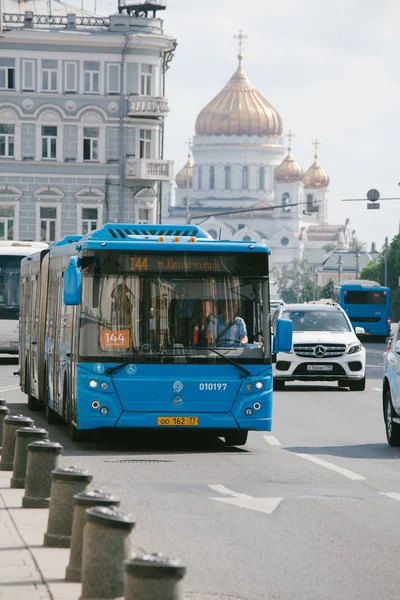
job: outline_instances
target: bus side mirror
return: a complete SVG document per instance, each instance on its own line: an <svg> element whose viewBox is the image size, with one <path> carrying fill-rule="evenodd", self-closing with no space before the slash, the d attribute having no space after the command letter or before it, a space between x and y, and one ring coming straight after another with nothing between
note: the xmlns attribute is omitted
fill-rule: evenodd
<svg viewBox="0 0 400 600"><path fill-rule="evenodd" d="M64 273L64 305L79 305L81 298L81 290L82 276L81 272L78 267L79 257L71 257L69 264L67 268Z"/></svg>
<svg viewBox="0 0 400 600"><path fill-rule="evenodd" d="M292 352L293 336L293 322L289 319L277 319L275 326L275 333L273 341L273 353L276 354L279 352Z"/></svg>

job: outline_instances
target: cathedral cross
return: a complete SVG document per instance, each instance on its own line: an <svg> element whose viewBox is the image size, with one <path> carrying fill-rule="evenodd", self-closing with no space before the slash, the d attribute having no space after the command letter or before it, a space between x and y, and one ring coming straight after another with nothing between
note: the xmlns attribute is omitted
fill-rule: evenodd
<svg viewBox="0 0 400 600"><path fill-rule="evenodd" d="M241 65L241 62L243 58L242 52L243 48L243 40L247 39L248 36L243 33L242 29L239 29L237 35L236 33L233 37L238 40L238 55L239 65Z"/></svg>
<svg viewBox="0 0 400 600"><path fill-rule="evenodd" d="M185 142L188 147L188 158L190 162L191 156L192 140L193 139L189 137L187 141Z"/></svg>
<svg viewBox="0 0 400 600"><path fill-rule="evenodd" d="M318 148L321 142L320 141L318 138L314 138L313 142L312 143L314 147L315 151L315 159L319 158L318 157Z"/></svg>
<svg viewBox="0 0 400 600"><path fill-rule="evenodd" d="M290 152L292 149L291 142L295 135L290 129L286 135L286 136L288 139L288 151Z"/></svg>

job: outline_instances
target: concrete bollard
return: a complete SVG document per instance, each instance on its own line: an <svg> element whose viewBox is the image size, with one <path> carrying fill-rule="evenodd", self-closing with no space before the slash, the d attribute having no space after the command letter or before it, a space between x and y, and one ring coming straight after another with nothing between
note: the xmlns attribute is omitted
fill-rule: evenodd
<svg viewBox="0 0 400 600"><path fill-rule="evenodd" d="M44 546L68 548L71 542L73 511L73 499L74 495L86 489L92 479L92 475L88 471L80 469L76 467L67 467L53 470L47 531L44 536Z"/></svg>
<svg viewBox="0 0 400 600"><path fill-rule="evenodd" d="M124 560L128 559L131 551L130 533L135 525L133 518L114 508L97 507L86 509L86 523L84 527L82 559L82 592L79 600L99 600L114 599L123 596L124 580Z"/></svg>
<svg viewBox="0 0 400 600"><path fill-rule="evenodd" d="M133 559L125 561L125 593L124 600L170 600L183 600L183 592L181 581L185 575L186 569L178 559L170 559L165 557L161 554L149 554L151 555L138 556Z"/></svg>
<svg viewBox="0 0 400 600"><path fill-rule="evenodd" d="M1 450L3 438L3 432L4 422L5 418L9 415L10 411L6 406L0 406L0 450Z"/></svg>
<svg viewBox="0 0 400 600"><path fill-rule="evenodd" d="M0 397L0 406L2 406L6 405L6 399L5 399L2 397Z"/></svg>
<svg viewBox="0 0 400 600"><path fill-rule="evenodd" d="M27 464L28 444L35 441L43 440L48 438L48 433L45 429L36 427L28 427L24 428L16 429L15 453L13 467L13 475L11 479L10 486L12 488L24 488L25 486Z"/></svg>
<svg viewBox="0 0 400 600"><path fill-rule="evenodd" d="M109 506L118 507L121 501L114 495L105 493L100 490L88 490L75 495L71 544L70 559L69 564L66 570L65 580L72 582L81 582L82 557L83 533L86 517L85 510L95 506Z"/></svg>
<svg viewBox="0 0 400 600"><path fill-rule="evenodd" d="M8 416L4 420L3 439L3 443L0 466L0 470L5 471L13 471L13 466L15 451L15 444L16 430L25 427L31 427L35 424L32 419L21 414Z"/></svg>
<svg viewBox="0 0 400 600"><path fill-rule="evenodd" d="M57 469L63 448L61 444L47 440L29 443L28 448L25 489L25 494L22 500L22 507L27 508L48 508L50 503L50 499L53 470Z"/></svg>

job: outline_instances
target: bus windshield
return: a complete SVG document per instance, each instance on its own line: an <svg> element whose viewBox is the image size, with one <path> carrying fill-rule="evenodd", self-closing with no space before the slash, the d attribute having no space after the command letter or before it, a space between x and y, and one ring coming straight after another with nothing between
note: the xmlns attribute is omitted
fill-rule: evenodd
<svg viewBox="0 0 400 600"><path fill-rule="evenodd" d="M230 275L209 276L180 273L146 274L87 274L83 275L81 319L79 350L81 360L97 360L124 361L132 357L133 362L221 362L221 353L241 362L264 363L266 356L262 331L262 285L265 280L260 277L241 277Z"/></svg>
<svg viewBox="0 0 400 600"><path fill-rule="evenodd" d="M0 316L4 309L13 308L18 309L20 304L20 283L21 261L25 256L19 255L4 255L0 257Z"/></svg>
<svg viewBox="0 0 400 600"><path fill-rule="evenodd" d="M385 305L387 301L387 296L386 292L380 291L372 291L344 290L344 304L377 305Z"/></svg>

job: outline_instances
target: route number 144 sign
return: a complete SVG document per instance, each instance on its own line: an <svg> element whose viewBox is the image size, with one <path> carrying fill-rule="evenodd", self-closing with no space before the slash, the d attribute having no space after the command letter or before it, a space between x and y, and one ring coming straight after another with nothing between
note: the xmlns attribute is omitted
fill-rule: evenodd
<svg viewBox="0 0 400 600"><path fill-rule="evenodd" d="M119 348L129 349L130 345L130 334L129 330L108 330L101 330L100 335L100 344L102 350L111 350Z"/></svg>

